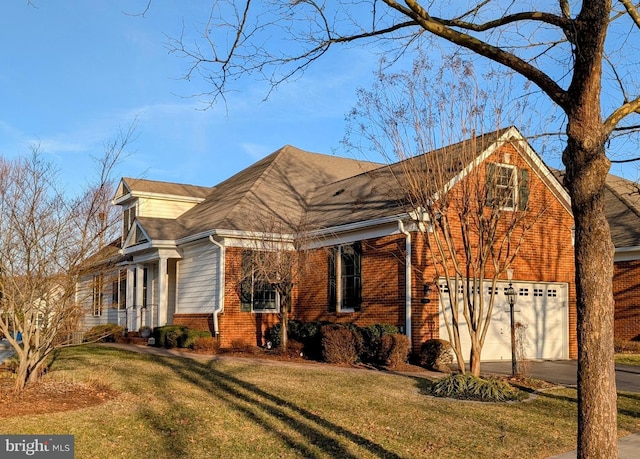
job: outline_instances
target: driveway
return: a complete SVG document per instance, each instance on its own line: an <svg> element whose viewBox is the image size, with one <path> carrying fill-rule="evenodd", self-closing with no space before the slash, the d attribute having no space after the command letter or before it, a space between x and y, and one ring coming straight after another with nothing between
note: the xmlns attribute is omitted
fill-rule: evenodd
<svg viewBox="0 0 640 459"><path fill-rule="evenodd" d="M0 339L0 365L14 353L11 347L7 341L3 339Z"/></svg>
<svg viewBox="0 0 640 459"><path fill-rule="evenodd" d="M530 361L530 376L535 379L539 379L566 386L577 386L577 360L557 360L555 361ZM640 394L640 366L620 365L616 365L616 383L618 391L635 392ZM511 361L510 361L490 362L482 362L481 369L483 374L492 375L511 375Z"/></svg>

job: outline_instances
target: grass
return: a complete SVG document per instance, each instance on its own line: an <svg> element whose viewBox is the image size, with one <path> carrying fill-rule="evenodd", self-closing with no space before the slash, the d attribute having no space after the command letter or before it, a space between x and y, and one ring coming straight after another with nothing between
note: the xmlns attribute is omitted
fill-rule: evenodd
<svg viewBox="0 0 640 459"><path fill-rule="evenodd" d="M576 416L576 390L564 389L545 392L525 402L500 404L454 401L424 395L431 382L425 379L368 370L353 370L325 365L301 366L251 360L196 360L143 355L101 346L87 346L63 350L47 377L106 385L120 392L121 396L102 405L70 412L2 419L3 434L74 434L77 458L183 457L371 458L468 457L545 457L575 448ZM619 394L619 434L640 430L640 394Z"/></svg>
<svg viewBox="0 0 640 459"><path fill-rule="evenodd" d="M615 362L619 364L623 364L630 365L640 366L640 354L631 354L624 353L620 354L615 354Z"/></svg>

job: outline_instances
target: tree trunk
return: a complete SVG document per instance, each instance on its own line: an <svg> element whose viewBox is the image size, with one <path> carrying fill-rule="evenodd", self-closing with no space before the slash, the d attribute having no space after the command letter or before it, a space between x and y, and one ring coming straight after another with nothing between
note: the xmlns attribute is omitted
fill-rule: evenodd
<svg viewBox="0 0 640 459"><path fill-rule="evenodd" d="M614 248L608 223L604 211L604 185L610 164L605 154L604 137L595 129L586 129L584 125L577 127L570 122L568 127L569 141L564 156L567 173L566 184L570 190L575 221L575 248L576 270L578 362L578 422L577 449L579 458L617 458L617 421L614 355L614 304L612 291L613 259Z"/></svg>
<svg viewBox="0 0 640 459"><path fill-rule="evenodd" d="M288 346L288 307L289 295L285 294L281 294L281 302L280 306L281 310L281 347L283 351L286 351Z"/></svg>
<svg viewBox="0 0 640 459"><path fill-rule="evenodd" d="M480 350L476 347L472 345L470 355L470 371L473 376L478 377L480 376L481 362L481 357Z"/></svg>

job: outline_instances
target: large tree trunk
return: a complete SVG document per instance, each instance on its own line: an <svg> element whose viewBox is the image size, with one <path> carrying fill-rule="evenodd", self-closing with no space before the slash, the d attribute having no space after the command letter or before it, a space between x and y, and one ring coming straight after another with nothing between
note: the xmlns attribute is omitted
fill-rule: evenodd
<svg viewBox="0 0 640 459"><path fill-rule="evenodd" d="M570 123L569 131L570 137L564 156L567 169L567 185L570 189L575 223L576 284L577 296L578 382L578 458L617 458L617 422L613 324L614 316L614 304L612 291L613 257L614 250L609 227L604 211L604 185L610 164L606 157L603 137L592 129L578 128Z"/></svg>

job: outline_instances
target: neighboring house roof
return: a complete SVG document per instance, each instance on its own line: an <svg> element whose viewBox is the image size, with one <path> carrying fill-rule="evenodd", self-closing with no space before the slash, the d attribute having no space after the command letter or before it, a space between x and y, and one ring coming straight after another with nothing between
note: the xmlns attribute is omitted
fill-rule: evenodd
<svg viewBox="0 0 640 459"><path fill-rule="evenodd" d="M640 246L640 187L634 182L609 174L606 179L605 198L605 211L610 224L612 239L616 248L627 247L636 247Z"/></svg>
<svg viewBox="0 0 640 459"><path fill-rule="evenodd" d="M102 270L105 265L115 265L129 258L121 254L121 238L119 238L101 248L85 260L82 264L80 272L82 275L98 270Z"/></svg>

